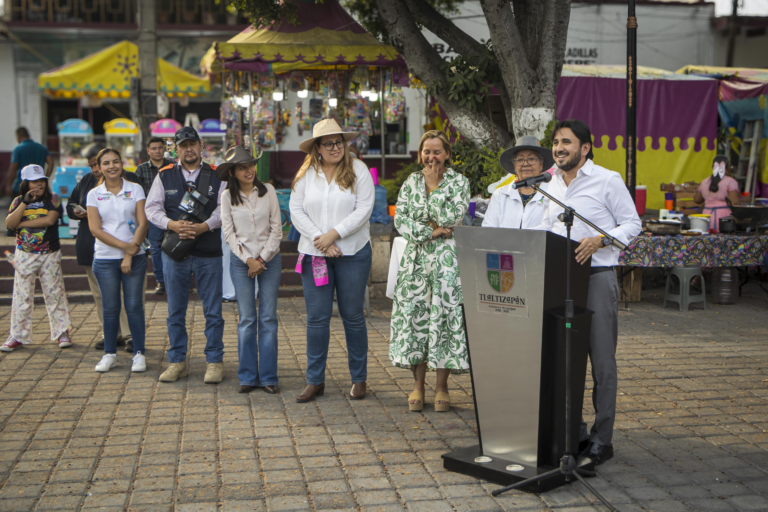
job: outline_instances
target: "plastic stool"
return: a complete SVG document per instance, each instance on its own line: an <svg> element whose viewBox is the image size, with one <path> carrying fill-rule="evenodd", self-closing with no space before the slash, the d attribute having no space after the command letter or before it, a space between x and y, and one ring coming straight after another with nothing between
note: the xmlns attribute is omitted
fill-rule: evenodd
<svg viewBox="0 0 768 512"><path fill-rule="evenodd" d="M702 271L700 267L674 267L667 278L665 290L664 303L665 308L668 300L679 303L679 310L687 312L690 304L697 302L703 302L703 306L706 311L706 287ZM690 290L691 282L694 276L700 276L702 291L700 295L691 295ZM670 293L671 280L672 276L677 276L680 286L680 294L675 294Z"/></svg>
<svg viewBox="0 0 768 512"><path fill-rule="evenodd" d="M370 303L369 290L367 284L364 293L364 313L366 317L370 318L371 314L370 313ZM334 290L333 303L333 311L338 311L338 304L336 294Z"/></svg>

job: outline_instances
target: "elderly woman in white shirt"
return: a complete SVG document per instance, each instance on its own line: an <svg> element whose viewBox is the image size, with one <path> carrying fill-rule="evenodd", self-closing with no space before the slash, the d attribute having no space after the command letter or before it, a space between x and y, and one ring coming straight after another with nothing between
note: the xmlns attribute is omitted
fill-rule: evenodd
<svg viewBox="0 0 768 512"><path fill-rule="evenodd" d="M517 189L513 188L514 181L506 180L510 183L503 182L493 193L482 224L483 227L495 227L521 229L531 229L539 225L545 211L544 196L530 187ZM503 152L500 158L500 163L505 170L516 175L517 180L522 180L537 176L554 166L554 161L551 150L541 147L537 139L532 136L524 136L518 140L516 146ZM540 183L540 188L547 191L547 183Z"/></svg>
<svg viewBox="0 0 768 512"><path fill-rule="evenodd" d="M365 290L371 267L372 253L369 231L369 221L374 205L375 190L370 172L362 161L352 158L346 143L357 136L357 132L344 133L334 119L325 119L314 126L313 137L302 142L298 148L308 154L295 178L290 201L291 221L301 236L298 246L300 255L296 270L301 273L307 313L307 356L306 389L296 398L299 403L307 402L324 393L325 370L330 338L330 323L335 289L340 315L344 326L352 388L349 395L351 399L363 399L366 391L368 336L363 307Z"/></svg>
<svg viewBox="0 0 768 512"><path fill-rule="evenodd" d="M256 177L255 165L260 155L255 158L242 146L234 146L225 153L225 162L216 169L218 178L228 186L221 196L221 219L225 239L231 250L229 271L235 290L239 310L238 341L239 362L238 373L241 393L248 393L259 387L269 394L275 394L278 390L277 361L278 347L277 301L282 269L279 250L282 237L281 215L274 186L261 183ZM256 309L255 290L256 282L259 290L258 315Z"/></svg>

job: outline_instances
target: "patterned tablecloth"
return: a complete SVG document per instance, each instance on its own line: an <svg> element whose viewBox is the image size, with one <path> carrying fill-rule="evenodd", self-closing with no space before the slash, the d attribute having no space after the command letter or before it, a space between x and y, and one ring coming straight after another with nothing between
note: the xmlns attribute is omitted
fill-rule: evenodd
<svg viewBox="0 0 768 512"><path fill-rule="evenodd" d="M632 240L627 249L620 256L619 264L626 266L659 267L692 266L707 267L732 267L761 265L768 251L768 236L715 235L687 236L639 236Z"/></svg>

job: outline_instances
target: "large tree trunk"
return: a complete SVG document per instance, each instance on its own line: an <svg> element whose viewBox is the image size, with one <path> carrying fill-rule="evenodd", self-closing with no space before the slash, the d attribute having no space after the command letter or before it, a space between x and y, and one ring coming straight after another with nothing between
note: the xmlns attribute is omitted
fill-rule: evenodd
<svg viewBox="0 0 768 512"><path fill-rule="evenodd" d="M542 140L547 125L555 116L556 90L563 64L570 12L570 0L511 0L480 0L493 42L493 49L501 70L504 83L509 94L509 113L515 138L527 135L533 135Z"/></svg>
<svg viewBox="0 0 768 512"><path fill-rule="evenodd" d="M403 55L411 73L428 86L444 80L444 75L440 68L442 61L439 55L429 43L419 29L405 0L378 0L377 4L379 12L386 25L391 44ZM435 97L448 116L453 126L465 137L480 142L492 139L494 129L497 142L502 146L509 146L512 142L511 134L496 124L492 129L492 122L486 114L459 106L457 102L450 100L445 93L437 93ZM465 39L466 48L471 48L471 41Z"/></svg>

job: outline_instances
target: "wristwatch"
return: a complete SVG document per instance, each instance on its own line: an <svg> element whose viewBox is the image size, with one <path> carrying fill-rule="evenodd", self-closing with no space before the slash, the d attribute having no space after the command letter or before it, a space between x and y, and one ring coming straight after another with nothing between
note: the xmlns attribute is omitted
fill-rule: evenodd
<svg viewBox="0 0 768 512"><path fill-rule="evenodd" d="M602 245L603 247L607 247L611 245L611 240L603 235L601 235L602 237Z"/></svg>

